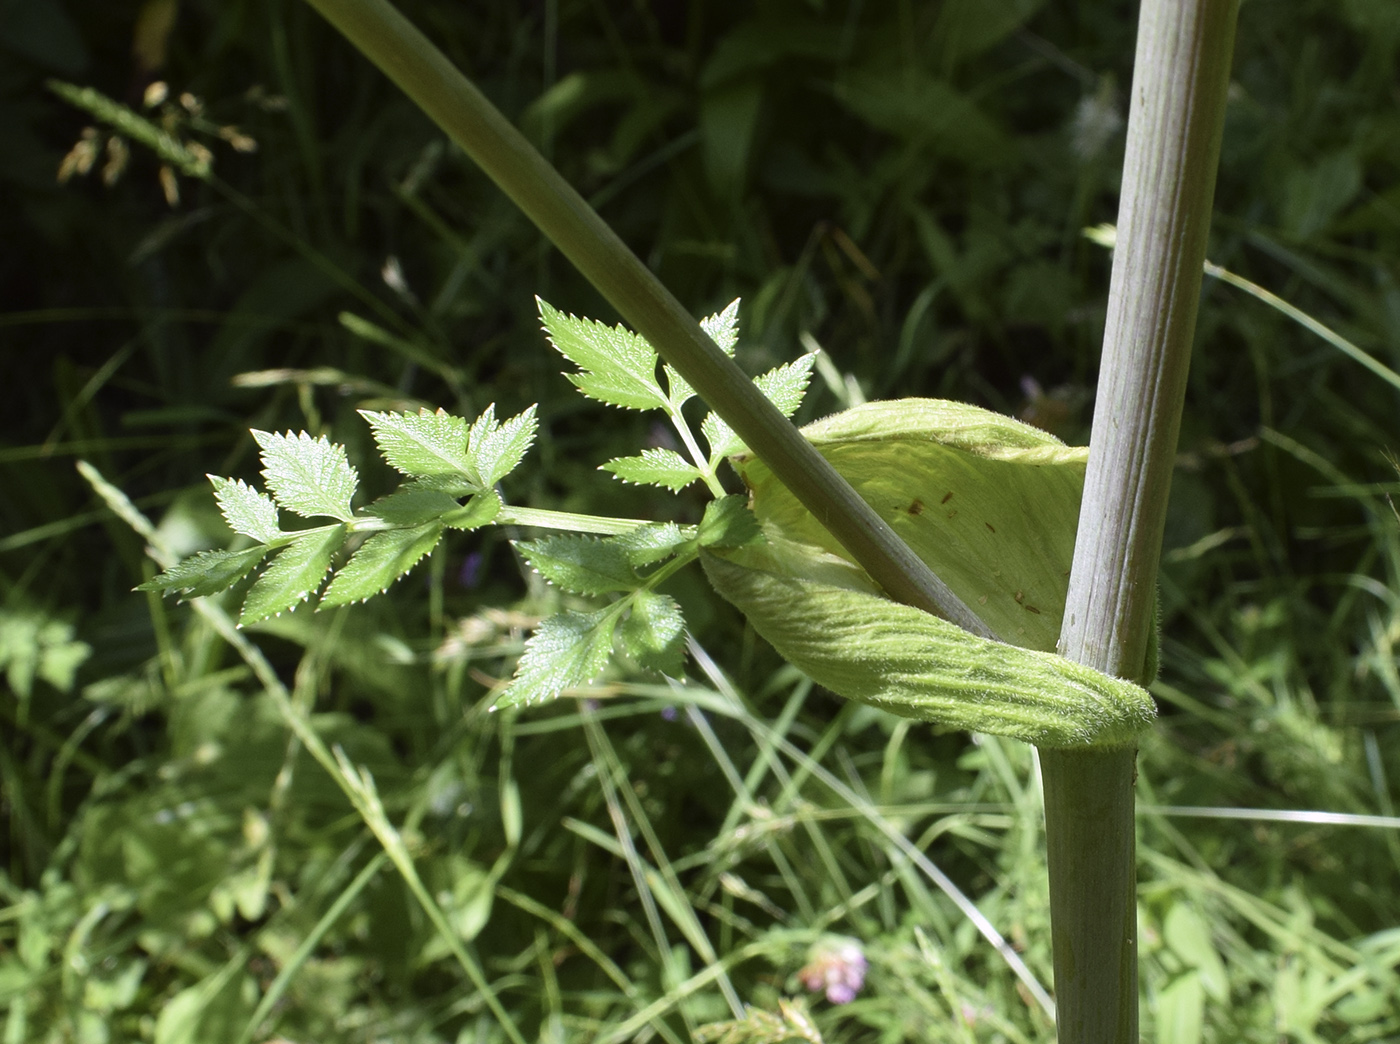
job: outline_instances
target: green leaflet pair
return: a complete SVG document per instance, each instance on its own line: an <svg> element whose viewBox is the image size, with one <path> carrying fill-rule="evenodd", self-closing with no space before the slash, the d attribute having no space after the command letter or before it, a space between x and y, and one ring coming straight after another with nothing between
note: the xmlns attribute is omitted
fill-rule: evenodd
<svg viewBox="0 0 1400 1044"><path fill-rule="evenodd" d="M711 582L783 656L833 692L901 715L950 727L1005 735L1048 747L1127 746L1155 718L1155 706L1145 689L1064 659L1053 652L1060 629L1088 453L1027 425L967 404L913 399L864 405L809 426L803 432L919 556L1005 641L980 640L945 620L887 599L760 461L746 452L730 459L750 490L750 503L768 539L733 549L705 548L700 557Z"/></svg>

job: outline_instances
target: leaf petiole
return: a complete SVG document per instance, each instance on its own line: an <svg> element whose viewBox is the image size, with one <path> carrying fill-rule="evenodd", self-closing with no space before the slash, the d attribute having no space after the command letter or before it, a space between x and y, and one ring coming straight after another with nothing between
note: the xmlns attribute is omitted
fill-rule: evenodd
<svg viewBox="0 0 1400 1044"><path fill-rule="evenodd" d="M702 479L714 497L721 498L728 494L719 482L717 476L717 461L710 460L706 454L702 452L688 424L685 420L678 405L671 403L667 410L674 426L683 442Z"/></svg>
<svg viewBox="0 0 1400 1044"><path fill-rule="evenodd" d="M546 509L504 506L493 521L497 524L518 525L578 533L587 533L612 536L623 535L653 523L647 520L625 519L563 512ZM683 531L694 527L682 527Z"/></svg>

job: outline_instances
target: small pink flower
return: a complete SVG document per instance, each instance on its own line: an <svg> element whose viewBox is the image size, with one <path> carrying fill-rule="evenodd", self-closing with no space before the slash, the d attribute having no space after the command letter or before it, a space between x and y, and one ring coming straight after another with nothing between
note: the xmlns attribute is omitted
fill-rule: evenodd
<svg viewBox="0 0 1400 1044"><path fill-rule="evenodd" d="M830 937L814 945L808 954L808 964L798 972L799 979L808 990L815 992L825 992L826 999L832 1004L845 1004L851 1002L862 988L868 964L858 941L848 937Z"/></svg>

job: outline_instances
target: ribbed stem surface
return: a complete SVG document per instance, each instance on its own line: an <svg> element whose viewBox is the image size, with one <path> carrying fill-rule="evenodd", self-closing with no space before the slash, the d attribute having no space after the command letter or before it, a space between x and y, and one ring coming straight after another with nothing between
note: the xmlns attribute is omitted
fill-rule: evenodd
<svg viewBox="0 0 1400 1044"><path fill-rule="evenodd" d="M1228 85L1238 0L1142 0L1115 254L1087 477L1060 645L1061 654L1121 678L1140 676L1153 619L1157 569L1195 325ZM1059 1044L1138 1044L1138 1010L1133 795L1136 751L1079 752L1040 751L1045 794Z"/></svg>

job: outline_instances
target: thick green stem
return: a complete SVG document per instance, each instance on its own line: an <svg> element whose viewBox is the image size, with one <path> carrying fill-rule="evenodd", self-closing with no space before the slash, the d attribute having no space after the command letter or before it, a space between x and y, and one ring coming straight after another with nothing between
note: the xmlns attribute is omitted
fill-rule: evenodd
<svg viewBox="0 0 1400 1044"><path fill-rule="evenodd" d="M1227 92L1238 0L1142 0L1116 246L1088 469L1060 646L1062 655L1119 677L1139 678L1153 621L1156 574L1195 324ZM1138 1044L1133 793L1135 750L1100 752L1040 751L1045 792L1059 1044Z"/></svg>
<svg viewBox="0 0 1400 1044"><path fill-rule="evenodd" d="M984 623L948 589L773 406L586 202L425 36L385 0L307 0L410 97L487 173L619 312L673 366L885 590L894 599L943 616L980 636L993 637Z"/></svg>

